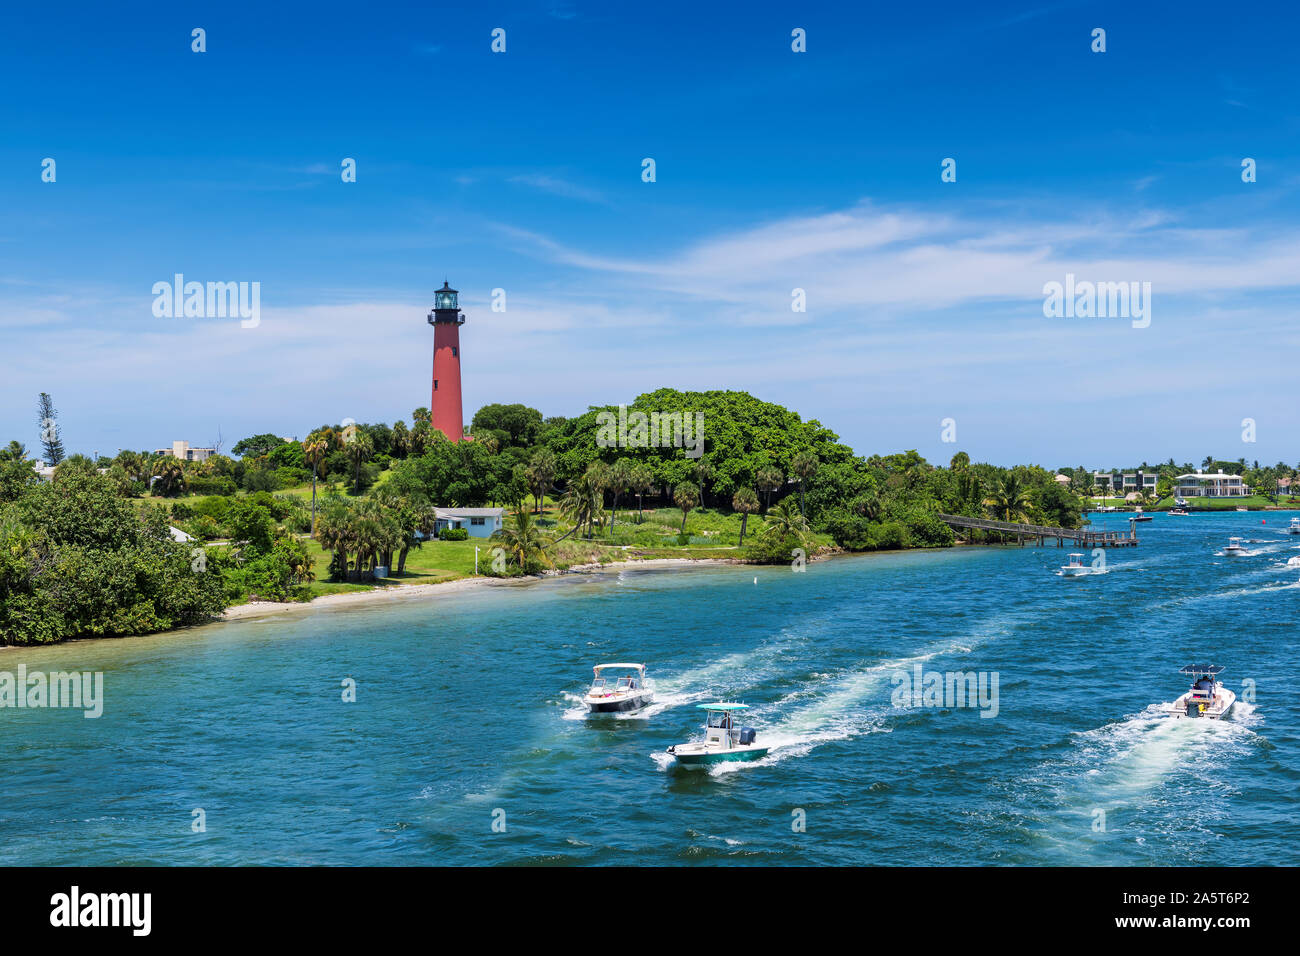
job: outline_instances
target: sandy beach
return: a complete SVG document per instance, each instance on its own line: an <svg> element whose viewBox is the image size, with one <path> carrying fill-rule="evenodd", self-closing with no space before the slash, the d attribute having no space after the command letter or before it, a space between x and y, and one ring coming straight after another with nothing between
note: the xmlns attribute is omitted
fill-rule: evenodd
<svg viewBox="0 0 1300 956"><path fill-rule="evenodd" d="M465 578L439 583L384 586L365 591L320 596L309 602L255 602L229 607L216 621L221 622L238 621L267 615L312 612L324 609L362 605L374 605L448 595L485 587L522 587L567 574L590 574L627 568L670 570L705 565L721 565L741 563L732 559L706 558L662 558L576 565L562 572L550 572L540 577L504 578L483 577Z"/></svg>

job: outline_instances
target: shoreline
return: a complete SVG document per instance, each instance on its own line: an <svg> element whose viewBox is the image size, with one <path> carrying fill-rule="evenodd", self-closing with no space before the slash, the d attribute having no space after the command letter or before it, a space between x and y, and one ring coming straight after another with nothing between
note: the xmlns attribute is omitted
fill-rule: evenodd
<svg viewBox="0 0 1300 956"><path fill-rule="evenodd" d="M631 567L664 570L679 570L698 565L733 565L745 562L728 558L654 558L579 565L557 572L549 572L540 576L501 578L483 576L462 578L436 583L390 585L362 591L320 596L308 602L253 602L229 607L209 624L220 624L277 614L373 604L460 592L485 587L519 587L573 574L590 574Z"/></svg>

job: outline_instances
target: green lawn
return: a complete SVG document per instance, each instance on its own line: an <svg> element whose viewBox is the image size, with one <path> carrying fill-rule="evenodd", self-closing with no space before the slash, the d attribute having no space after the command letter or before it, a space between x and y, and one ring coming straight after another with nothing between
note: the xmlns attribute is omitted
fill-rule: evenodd
<svg viewBox="0 0 1300 956"><path fill-rule="evenodd" d="M439 583L474 575L475 545L480 548L479 562L482 569L491 561L491 545L482 539L462 541L429 541L409 552L404 573L399 577L395 575L395 569L390 569L390 576L379 581L348 583L327 581L330 556L315 540L303 539L313 559L316 579L310 586L311 596L369 590L373 588L398 585Z"/></svg>
<svg viewBox="0 0 1300 956"><path fill-rule="evenodd" d="M1244 498L1219 498L1197 497L1186 498L1187 506L1190 510L1231 511L1239 507L1245 507L1252 510L1260 510L1274 505L1273 500L1264 496L1255 495ZM1151 510L1166 510L1176 506L1174 497L1170 496L1162 499Z"/></svg>

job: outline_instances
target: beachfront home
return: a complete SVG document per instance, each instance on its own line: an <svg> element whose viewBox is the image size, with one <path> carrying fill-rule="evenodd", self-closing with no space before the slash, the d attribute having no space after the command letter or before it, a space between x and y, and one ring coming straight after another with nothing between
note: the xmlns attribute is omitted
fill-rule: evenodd
<svg viewBox="0 0 1300 956"><path fill-rule="evenodd" d="M436 517L434 529L435 536L445 528L464 528L471 537L487 538L503 527L504 508L495 508L435 508Z"/></svg>
<svg viewBox="0 0 1300 956"><path fill-rule="evenodd" d="M1246 497L1250 495L1250 488L1244 484L1243 477L1236 475L1231 475L1220 471L1216 473L1191 473L1177 476L1175 494L1180 497Z"/></svg>

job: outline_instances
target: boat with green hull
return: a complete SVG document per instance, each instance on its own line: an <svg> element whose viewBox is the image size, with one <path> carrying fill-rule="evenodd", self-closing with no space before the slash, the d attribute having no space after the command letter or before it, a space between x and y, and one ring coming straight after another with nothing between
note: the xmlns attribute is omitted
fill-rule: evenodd
<svg viewBox="0 0 1300 956"><path fill-rule="evenodd" d="M757 734L753 728L736 726L736 712L747 708L746 704L720 702L696 705L706 711L705 739L671 746L666 750L680 768L704 768L718 763L752 761L760 759L768 754L769 747L756 744Z"/></svg>

